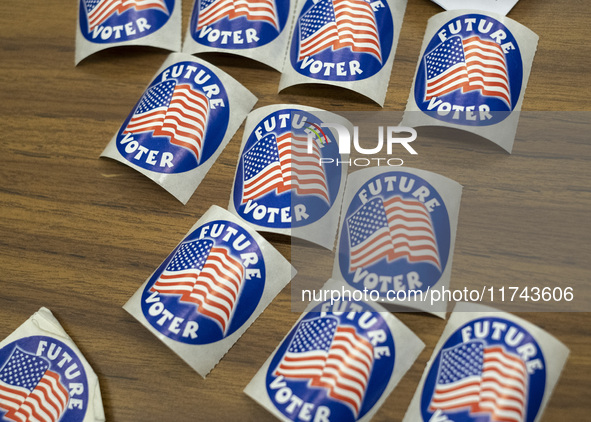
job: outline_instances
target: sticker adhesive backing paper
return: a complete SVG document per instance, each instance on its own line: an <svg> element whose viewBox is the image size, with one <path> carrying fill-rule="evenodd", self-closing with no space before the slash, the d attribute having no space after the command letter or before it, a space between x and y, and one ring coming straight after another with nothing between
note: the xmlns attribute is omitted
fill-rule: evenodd
<svg viewBox="0 0 591 422"><path fill-rule="evenodd" d="M407 327L378 304L350 301L337 301L332 304L330 300L310 304L291 330L246 387L244 392L282 421L370 421L414 362L424 347L423 342ZM337 280L329 280L322 289L333 290L350 289Z"/></svg>
<svg viewBox="0 0 591 422"><path fill-rule="evenodd" d="M246 124L229 207L230 211L259 230L283 234L305 239L332 250L336 233L348 166L346 160L339 152L338 137L330 126L336 123L346 127L351 124L338 115L315 108L295 105L275 105L260 108L249 114Z"/></svg>
<svg viewBox="0 0 591 422"><path fill-rule="evenodd" d="M192 54L209 52L228 53L249 58L258 61L279 71L282 70L295 11L296 0L196 0L183 45L183 52Z"/></svg>
<svg viewBox="0 0 591 422"><path fill-rule="evenodd" d="M294 85L316 83L338 86L358 92L383 106L385 99L403 18L406 7L406 0L379 0L371 2L360 0L299 0L297 10L297 18L294 23L291 42L279 86L279 91Z"/></svg>
<svg viewBox="0 0 591 422"><path fill-rule="evenodd" d="M180 51L181 45L181 0L137 0L133 1L113 0L79 0L78 19L76 38L75 65L85 58L97 52L108 48L120 46L145 46L156 47L174 51Z"/></svg>
<svg viewBox="0 0 591 422"><path fill-rule="evenodd" d="M430 19L425 34L415 77L401 125L414 127L423 126L445 126L470 132L490 140L508 152L512 150L524 96L538 42L538 36L526 27L513 20L500 15L474 10L460 10L440 13Z"/></svg>
<svg viewBox="0 0 591 422"><path fill-rule="evenodd" d="M426 368L403 422L425 422L444 421L465 422L496 421L537 422L541 420L544 409L548 402L569 354L568 348L545 331L520 318L483 305L470 303L457 303L455 308Z"/></svg>
<svg viewBox="0 0 591 422"><path fill-rule="evenodd" d="M203 377L205 377L294 275L295 271L287 260L257 232L220 207L212 206L190 230L186 236L157 269L125 304L124 309L128 312Z"/></svg>
<svg viewBox="0 0 591 422"><path fill-rule="evenodd" d="M98 378L80 351L50 311L46 308L41 308L0 343L0 419L14 421L41 421L88 422L104 422L105 418Z"/></svg>
<svg viewBox="0 0 591 422"><path fill-rule="evenodd" d="M176 53L168 57L138 102L101 155L121 162L135 169L160 185L185 205L220 154L229 142L257 100L247 89L224 72L202 60L189 55Z"/></svg>
<svg viewBox="0 0 591 422"><path fill-rule="evenodd" d="M377 292L382 303L428 312L444 318L447 307L446 299L432 303L426 299L430 290L449 287L462 188L457 182L432 172L404 167L391 168L375 167L354 172L349 175L344 196L332 278L343 280L352 288Z"/></svg>

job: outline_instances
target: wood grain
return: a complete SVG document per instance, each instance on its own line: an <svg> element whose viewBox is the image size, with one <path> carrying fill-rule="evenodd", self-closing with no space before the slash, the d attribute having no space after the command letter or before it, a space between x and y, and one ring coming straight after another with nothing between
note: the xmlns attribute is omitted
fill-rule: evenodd
<svg viewBox="0 0 591 422"><path fill-rule="evenodd" d="M300 315L291 311L290 286L284 290L204 381L122 309L123 304L168 254L186 232L213 203L226 208L243 129L239 130L186 207L146 178L121 164L98 157L168 53L150 48L120 48L100 52L73 68L76 12L73 1L65 8L63 2L34 0L26 3L5 1L0 4L0 114L2 118L0 188L0 338L4 338L41 306L49 306L99 375L106 416L109 421L274 420L269 414L241 391ZM589 114L567 114L563 117L579 129L566 137L543 130L544 114L523 119L512 156L483 140L464 141L424 130L415 145L420 155L404 159L407 165L438 172L464 185L452 278L460 286L475 280L486 285L494 282L555 284L570 282L581 285L590 281L590 146L588 142ZM541 35L524 103L526 111L589 111L591 59L588 38L589 9L584 2L521 0L509 15ZM523 313L523 317L549 331L571 348L571 356L542 421L588 421L591 408L588 398L591 387L591 320L588 313ZM248 60L213 55L206 57L239 80L260 98L257 106L280 103L297 103L326 109L379 111L379 107L355 93L328 87L296 87L277 94L279 73ZM384 110L403 111L413 78L426 21L441 8L426 0L409 0ZM375 421L401 421L445 321L424 315L397 314L428 346L376 416ZM277 236L268 237L285 256L290 256L290 240ZM184 25L190 15L192 4L183 2Z"/></svg>

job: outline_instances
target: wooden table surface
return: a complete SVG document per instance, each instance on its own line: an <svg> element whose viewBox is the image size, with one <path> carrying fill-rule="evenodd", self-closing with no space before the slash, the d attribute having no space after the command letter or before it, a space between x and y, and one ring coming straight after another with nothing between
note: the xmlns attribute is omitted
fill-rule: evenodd
<svg viewBox="0 0 591 422"><path fill-rule="evenodd" d="M35 0L26 2L4 1L0 4L0 110L3 126L0 145L0 339L5 337L43 305L51 309L99 376L107 421L271 420L275 419L241 391L300 315L290 310L290 286L286 287L205 380L198 375L122 309L122 305L163 260L197 219L213 204L227 207L242 131L241 127L186 206L143 176L125 166L99 156L165 58L166 51L141 48L120 48L98 53L74 68L75 1ZM418 139L414 144L420 155L404 157L407 165L437 172L464 184L452 276L453 281L559 284L588 282L591 267L589 210L591 206L588 130L589 113L565 113L561 121L588 121L575 136L550 136L542 129L536 136L517 140L511 156L485 140L461 142L452 137ZM586 1L521 0L509 15L541 36L523 107L525 111L589 111L591 57L588 31L591 13ZM570 347L571 355L542 421L587 421L591 412L591 319L588 313L523 313L523 317L547 330ZM214 63L239 80L259 98L258 106L280 103L304 104L331 110L379 110L378 106L356 94L328 87L295 88L276 94L280 74L264 66L237 58L213 57ZM409 0L384 109L400 111L405 107L428 17L442 10L428 0ZM425 366L446 322L423 314L397 314L426 344L426 348L374 419L378 421L401 421ZM286 257L290 254L289 238L267 236ZM183 34L193 4L183 3Z"/></svg>

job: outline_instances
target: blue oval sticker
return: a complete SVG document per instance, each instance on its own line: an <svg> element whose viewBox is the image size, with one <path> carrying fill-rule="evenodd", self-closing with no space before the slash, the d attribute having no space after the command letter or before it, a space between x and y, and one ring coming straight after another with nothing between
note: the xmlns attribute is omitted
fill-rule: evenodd
<svg viewBox="0 0 591 422"><path fill-rule="evenodd" d="M331 131L321 127L321 120L311 112L295 109L286 109L272 112L258 123L246 142L237 167L233 196L234 206L238 214L248 222L271 228L293 228L308 225L320 219L330 210L336 199L341 183L341 168L336 164L340 158L338 143Z"/></svg>
<svg viewBox="0 0 591 422"><path fill-rule="evenodd" d="M127 161L142 168L160 173L182 173L196 168L207 160L216 152L224 138L228 126L230 113L227 93L221 81L212 70L197 62L184 61L172 65L159 74L150 85L123 124L117 135L116 144L118 150Z"/></svg>
<svg viewBox="0 0 591 422"><path fill-rule="evenodd" d="M391 171L376 176L364 183L353 198L344 217L338 249L339 268L343 277L348 284L359 290L365 289L379 291L380 297L385 298L388 291L411 290L425 290L432 287L438 282L446 267L450 249L450 222L446 206L442 197L432 185L421 177L402 171Z"/></svg>
<svg viewBox="0 0 591 422"><path fill-rule="evenodd" d="M266 377L267 393L274 406L284 415L293 421L308 420L353 421L360 419L374 407L385 391L393 373L395 360L395 344L386 321L368 304L356 302L353 312L345 312L348 302L335 304L332 312L321 312L322 303L304 316L288 335L278 349L270 364Z"/></svg>
<svg viewBox="0 0 591 422"><path fill-rule="evenodd" d="M196 0L191 21L191 34L194 40L202 45L224 49L246 49L259 47L274 41L284 29L288 19L290 4L289 0L257 0L253 1L237 0Z"/></svg>
<svg viewBox="0 0 591 422"><path fill-rule="evenodd" d="M70 347L55 338L44 336L30 336L15 341L0 349L0 414L4 420L16 421L49 420L47 421L79 422L83 421L88 405L88 383L82 361Z"/></svg>
<svg viewBox="0 0 591 422"><path fill-rule="evenodd" d="M387 2L382 1L348 0L307 0L296 22L291 43L290 59L292 67L300 74L314 79L341 82L367 79L379 72L387 61L392 47L394 30L392 15Z"/></svg>
<svg viewBox="0 0 591 422"><path fill-rule="evenodd" d="M149 323L162 334L176 341L189 344L208 344L221 340L234 332L245 323L255 310L262 296L266 278L265 264L262 252L258 244L246 229L234 223L223 220L216 220L200 226L186 237L165 260L149 280L143 292L141 305L143 314Z"/></svg>
<svg viewBox="0 0 591 422"><path fill-rule="evenodd" d="M435 420L453 420L457 422L497 422L501 421L532 422L536 419L545 391L546 381L545 359L539 346L534 337L525 329L513 321L498 317L482 317L466 323L450 336L432 362L421 396L421 413L424 421L431 421L436 414Z"/></svg>
<svg viewBox="0 0 591 422"><path fill-rule="evenodd" d="M491 17L479 14L466 14L453 19L441 27L429 43L419 64L415 84L415 100L420 110L432 117L445 122L469 126L485 126L499 123L509 116L519 101L523 77L523 64L518 42L508 28L501 22Z"/></svg>
<svg viewBox="0 0 591 422"><path fill-rule="evenodd" d="M173 12L175 5L175 0L136 0L132 1L116 0L80 0L79 13L80 31L88 41L101 44L118 43L142 38L154 33L164 26L168 21Z"/></svg>

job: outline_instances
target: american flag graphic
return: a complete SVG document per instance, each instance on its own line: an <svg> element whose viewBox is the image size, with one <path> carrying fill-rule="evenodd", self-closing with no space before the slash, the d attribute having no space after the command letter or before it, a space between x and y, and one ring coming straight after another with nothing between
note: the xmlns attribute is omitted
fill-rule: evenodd
<svg viewBox="0 0 591 422"><path fill-rule="evenodd" d="M363 0L320 0L315 4L304 14L300 17L299 60L303 60L306 56L311 56L328 48L335 50L348 47L354 52L362 52L372 54L381 62L381 49L379 39L379 33L375 16L370 3Z"/></svg>
<svg viewBox="0 0 591 422"><path fill-rule="evenodd" d="M241 262L230 255L226 248L214 245L213 240L196 240L183 243L178 249L167 266L152 287L152 291L157 291L164 294L181 296L180 301L197 305L197 312L213 320L220 325L222 331L226 333L236 304L240 295L244 279L244 268Z"/></svg>
<svg viewBox="0 0 591 422"><path fill-rule="evenodd" d="M327 390L329 397L350 407L356 416L361 408L372 370L374 359L373 346L368 340L358 334L355 328L351 326L339 325L338 319L333 317L319 317L306 321L300 322L296 332L286 352L274 372L275 376L283 376L289 379L297 379L308 380L309 387L323 388Z"/></svg>
<svg viewBox="0 0 591 422"><path fill-rule="evenodd" d="M440 44L425 56L427 75L425 101L437 96L441 96L458 89L465 93L474 90L479 90L483 96L497 97L504 101L510 106L511 100L508 71L504 53L501 46L495 42L483 40L478 35L463 39L459 36L453 36Z"/></svg>
<svg viewBox="0 0 591 422"><path fill-rule="evenodd" d="M521 422L525 420L527 404L528 382L528 373L524 362L516 355L506 352L502 346L487 346L478 341L471 341L449 349L443 350L434 392L429 408L430 411L440 410L445 411L462 411L469 410L470 414L479 413L488 413L490 421L509 422Z"/></svg>
<svg viewBox="0 0 591 422"><path fill-rule="evenodd" d="M288 191L294 192L301 196L310 195L317 196L330 204L327 176L320 161L321 155L320 148L315 140L312 141L312 154L308 153L308 136L295 135L289 132L277 137L273 134L269 134L262 138L249 150L244 155L244 181L242 203L259 198L274 191L278 194Z"/></svg>
<svg viewBox="0 0 591 422"><path fill-rule="evenodd" d="M381 198L374 198L366 203L347 219L350 253L350 271L354 272L358 268L368 266L385 258L388 263L404 257L410 262L428 262L440 269L440 262L433 224L428 210L420 201L413 199L404 199L399 196L395 196L385 201Z"/></svg>
<svg viewBox="0 0 591 422"><path fill-rule="evenodd" d="M200 158L207 125L209 102L205 95L195 90L188 84L179 84L174 80L167 80L151 87L143 96L123 133L130 133L153 132L155 136L165 136L170 138L170 143L185 148L193 154L198 162Z"/></svg>
<svg viewBox="0 0 591 422"><path fill-rule="evenodd" d="M150 9L160 10L168 15L169 12L164 0L84 0L88 20L89 32L93 31L95 27L99 26L114 14L121 14L130 9L135 9L136 11L140 11Z"/></svg>
<svg viewBox="0 0 591 422"><path fill-rule="evenodd" d="M0 371L0 408L7 411L3 418L16 422L55 422L59 420L66 408L69 400L68 390L61 384L59 374L49 370L50 364L43 358L21 350L16 347Z"/></svg>
<svg viewBox="0 0 591 422"><path fill-rule="evenodd" d="M260 21L269 23L279 30L279 26L276 7L275 0L199 0L199 13L196 31L198 31L207 25L211 25L225 18L234 19L243 16L252 21Z"/></svg>

